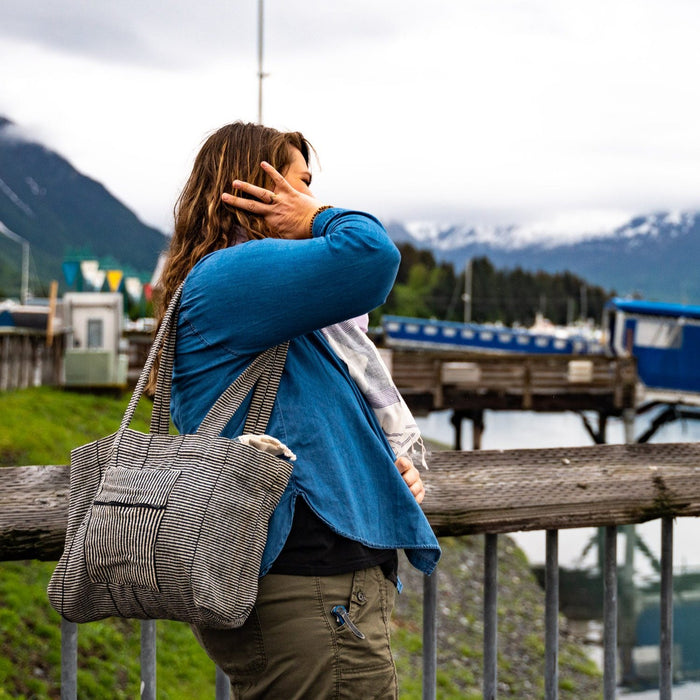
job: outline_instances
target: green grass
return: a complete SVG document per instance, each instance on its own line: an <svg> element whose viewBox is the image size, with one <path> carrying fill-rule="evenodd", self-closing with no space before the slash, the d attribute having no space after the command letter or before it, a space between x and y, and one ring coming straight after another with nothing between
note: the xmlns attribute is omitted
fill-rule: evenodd
<svg viewBox="0 0 700 700"><path fill-rule="evenodd" d="M49 606L45 591L54 566L50 561L0 562L0 699L58 698L60 679L60 618ZM0 394L0 466L17 466L41 464L68 464L71 448L117 431L129 397L66 392L43 387ZM140 629L137 621L111 619L79 626L79 657L78 684L80 700L132 699L140 696ZM157 624L158 700L181 700L214 697L215 667L201 649L187 626L180 623L162 621ZM140 401L132 427L147 432L150 402Z"/></svg>
<svg viewBox="0 0 700 700"><path fill-rule="evenodd" d="M54 464L68 464L71 448L115 432L118 428L129 397L68 392L46 387L0 393L0 466L12 466ZM150 401L141 400L132 427L147 431Z"/></svg>

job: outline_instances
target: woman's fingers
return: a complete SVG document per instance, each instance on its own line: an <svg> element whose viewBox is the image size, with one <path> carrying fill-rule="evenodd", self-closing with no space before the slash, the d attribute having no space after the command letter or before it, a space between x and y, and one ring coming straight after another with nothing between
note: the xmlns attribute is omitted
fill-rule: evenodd
<svg viewBox="0 0 700 700"><path fill-rule="evenodd" d="M275 192L265 188L240 180L234 180L232 184L233 188L241 191L268 205L273 203L275 199ZM261 166L273 181L275 185L275 189L280 188L287 192L292 188L280 173L272 166L268 162L262 161ZM240 205L240 200L249 201L244 198L237 197L226 192L222 197L223 201L236 206L248 207Z"/></svg>
<svg viewBox="0 0 700 700"><path fill-rule="evenodd" d="M235 180L232 184L234 189L242 191L264 203L271 204L274 200L274 193L267 189L239 180Z"/></svg>
<svg viewBox="0 0 700 700"><path fill-rule="evenodd" d="M395 462L395 464L405 482L409 488L415 499L419 504L423 501L425 494L425 488L417 468L412 464L411 460L405 457L400 457Z"/></svg>
<svg viewBox="0 0 700 700"><path fill-rule="evenodd" d="M275 188L285 191L289 191L293 189L284 177L271 165L265 161L261 161L261 166L270 177L275 184Z"/></svg>
<svg viewBox="0 0 700 700"><path fill-rule="evenodd" d="M275 185L275 192L265 188L240 180L234 180L232 186L235 190L239 190L254 198L253 200L228 193L222 194L222 201L232 206L258 214L270 213L270 205L275 204L277 197L276 190L289 194L292 189L283 176L272 166L264 161L260 164L273 181ZM259 207L260 204L267 205L267 207Z"/></svg>
<svg viewBox="0 0 700 700"><path fill-rule="evenodd" d="M408 470L402 474L403 479L409 487L413 487L415 484L422 483L418 470L414 466L409 470Z"/></svg>
<svg viewBox="0 0 700 700"><path fill-rule="evenodd" d="M271 205L260 201L236 196L228 193L224 193L221 198L223 202L234 207L248 211L252 213L262 215L270 211Z"/></svg>
<svg viewBox="0 0 700 700"><path fill-rule="evenodd" d="M228 205L263 217L270 233L277 237L289 239L299 239L311 237L310 224L314 214L323 204L308 194L294 189L280 173L268 163L264 162L260 165L273 181L274 191L239 180L234 180L232 184L234 190L249 196L239 196L229 193L221 194L221 201Z"/></svg>
<svg viewBox="0 0 700 700"><path fill-rule="evenodd" d="M419 476L417 481L413 483L410 487L411 492L419 505L423 501L425 493L424 485L422 481Z"/></svg>
<svg viewBox="0 0 700 700"><path fill-rule="evenodd" d="M409 458L403 456L398 458L395 462L396 467L402 475L409 469L413 468L413 464Z"/></svg>

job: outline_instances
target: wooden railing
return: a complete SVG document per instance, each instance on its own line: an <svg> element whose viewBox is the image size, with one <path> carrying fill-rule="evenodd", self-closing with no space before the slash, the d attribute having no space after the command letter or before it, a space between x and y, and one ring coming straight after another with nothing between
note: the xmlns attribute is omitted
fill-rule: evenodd
<svg viewBox="0 0 700 700"><path fill-rule="evenodd" d="M47 344L47 334L43 331L3 326L0 330L0 391L25 388L43 385L58 385L61 381L65 335L61 334L55 335Z"/></svg>
<svg viewBox="0 0 700 700"><path fill-rule="evenodd" d="M545 698L552 700L557 697L558 638L558 576L557 547L558 529L589 526L605 527L604 585L604 697L608 700L615 698L617 651L617 526L657 519L662 520L662 542L660 699L670 700L672 689L672 563L673 519L678 516L700 516L700 444L678 444L610 445L570 448L434 453L424 479L427 488L423 508L438 537L486 533L484 596L484 698L495 699L497 684L497 559L498 533L526 530L547 530L545 677ZM62 550L66 524L69 488L68 466L31 466L0 469L0 560L27 559L55 560ZM424 698L436 698L436 632L438 621L439 574L424 579ZM219 683L223 693L227 692L225 683Z"/></svg>
<svg viewBox="0 0 700 700"><path fill-rule="evenodd" d="M66 332L55 334L47 343L47 332L35 329L8 327L0 327L0 391L4 391L45 385L60 386L63 380L63 368L66 337ZM135 385L151 346L152 338L150 333L138 333L134 332L124 335L128 342L128 370L127 383L131 386Z"/></svg>

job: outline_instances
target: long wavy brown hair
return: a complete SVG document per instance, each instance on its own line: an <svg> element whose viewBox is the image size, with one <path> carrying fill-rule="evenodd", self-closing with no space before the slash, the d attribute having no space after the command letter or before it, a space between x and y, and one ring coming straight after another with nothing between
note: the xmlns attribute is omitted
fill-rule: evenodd
<svg viewBox="0 0 700 700"><path fill-rule="evenodd" d="M157 306L156 315L158 328L176 289L197 262L211 252L234 245L239 241L272 237L276 234L267 228L263 218L225 204L220 197L225 192L248 196L239 191L234 193L232 185L235 179L273 190L273 182L260 166L261 161L266 161L282 174L290 164L292 155L290 147L300 150L308 166L312 147L300 132L283 132L254 123L235 122L219 129L207 138L195 159L192 171L176 203L174 211L174 230L164 268L156 290ZM158 363L155 365L147 389L151 394L154 390Z"/></svg>

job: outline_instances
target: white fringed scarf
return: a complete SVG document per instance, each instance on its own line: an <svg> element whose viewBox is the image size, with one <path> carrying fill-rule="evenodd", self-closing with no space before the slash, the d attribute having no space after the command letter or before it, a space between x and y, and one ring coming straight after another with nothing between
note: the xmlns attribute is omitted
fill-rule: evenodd
<svg viewBox="0 0 700 700"><path fill-rule="evenodd" d="M418 427L410 411L395 385L390 373L375 346L359 326L355 320L349 320L322 329L322 332L334 351L347 365L350 375L364 395L375 414L396 458L407 456L414 462L414 457L427 469L426 450Z"/></svg>

